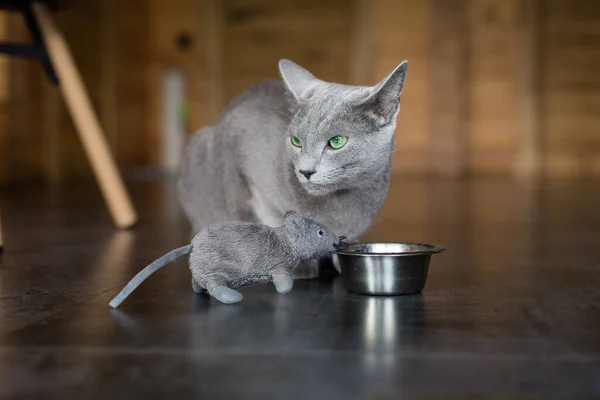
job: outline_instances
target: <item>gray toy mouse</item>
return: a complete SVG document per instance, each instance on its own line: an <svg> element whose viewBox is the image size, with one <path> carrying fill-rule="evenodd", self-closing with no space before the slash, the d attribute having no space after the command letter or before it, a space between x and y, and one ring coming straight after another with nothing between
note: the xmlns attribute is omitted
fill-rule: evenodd
<svg viewBox="0 0 600 400"><path fill-rule="evenodd" d="M262 224L246 222L224 222L208 226L195 235L191 244L174 250L156 260L138 273L110 303L111 307L116 308L147 278L160 268L184 255L190 255L189 264L192 275L192 288L197 293L207 292L219 301L227 304L238 303L243 299L243 295L234 289L244 286L273 282L278 293L287 293L293 288L292 271L299 262L323 257L338 248L344 238L336 236L325 226L313 220L303 217L294 211L289 211L285 214L283 226L273 228Z"/></svg>

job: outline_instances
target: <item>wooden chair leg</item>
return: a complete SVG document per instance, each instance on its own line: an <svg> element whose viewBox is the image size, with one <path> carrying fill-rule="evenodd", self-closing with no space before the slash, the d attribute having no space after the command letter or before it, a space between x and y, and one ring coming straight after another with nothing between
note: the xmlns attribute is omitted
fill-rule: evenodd
<svg viewBox="0 0 600 400"><path fill-rule="evenodd" d="M127 228L133 226L137 221L137 215L115 163L97 117L93 110L92 105L65 39L55 24L46 6L37 2L32 4L33 11L38 22L51 60L58 76L60 88L70 114L74 122L103 195L116 225L121 228Z"/></svg>

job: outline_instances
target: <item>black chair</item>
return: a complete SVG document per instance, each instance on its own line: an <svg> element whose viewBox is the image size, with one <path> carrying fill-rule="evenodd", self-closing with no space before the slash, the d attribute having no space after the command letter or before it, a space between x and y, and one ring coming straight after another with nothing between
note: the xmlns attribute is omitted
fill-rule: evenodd
<svg viewBox="0 0 600 400"><path fill-rule="evenodd" d="M29 0L0 0L0 9L9 11L22 13L30 34L34 43L30 45L25 44L5 43L0 43L0 53L6 54L12 56L31 58L40 60L51 82L58 85L58 78L50 60L37 20L35 17Z"/></svg>
<svg viewBox="0 0 600 400"><path fill-rule="evenodd" d="M132 227L137 221L136 213L113 158L101 127L65 39L53 20L50 11L70 5L75 0L0 0L0 9L9 11L22 13L32 38L32 44L8 43L0 43L0 53L18 57L25 57L39 60L51 82L59 87L83 144L86 153L116 226L123 228ZM3 244L0 224L0 252Z"/></svg>

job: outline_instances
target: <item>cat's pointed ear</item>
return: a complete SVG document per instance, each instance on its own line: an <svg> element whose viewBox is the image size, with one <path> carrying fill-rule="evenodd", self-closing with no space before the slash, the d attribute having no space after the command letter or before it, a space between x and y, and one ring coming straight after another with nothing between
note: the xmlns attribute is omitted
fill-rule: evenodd
<svg viewBox="0 0 600 400"><path fill-rule="evenodd" d="M361 106L369 117L373 118L379 126L383 126L392 122L399 110L400 98L406 77L408 62L406 60L396 67L394 71L378 84L373 87L373 92L369 95L367 99L362 102Z"/></svg>
<svg viewBox="0 0 600 400"><path fill-rule="evenodd" d="M301 99L306 96L309 91L317 84L321 81L307 70L299 65L289 60L283 59L279 61L279 69L284 82L288 90L293 94L296 99Z"/></svg>

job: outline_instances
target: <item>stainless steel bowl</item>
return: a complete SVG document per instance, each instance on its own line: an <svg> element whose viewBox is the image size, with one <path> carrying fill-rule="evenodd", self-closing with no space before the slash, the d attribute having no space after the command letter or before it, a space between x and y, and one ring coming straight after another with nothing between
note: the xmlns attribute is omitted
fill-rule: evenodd
<svg viewBox="0 0 600 400"><path fill-rule="evenodd" d="M422 291L426 282L431 255L445 251L443 246L413 243L354 243L344 245L334 253L334 261L339 265L346 290L353 293L371 295L402 295L418 293Z"/></svg>

